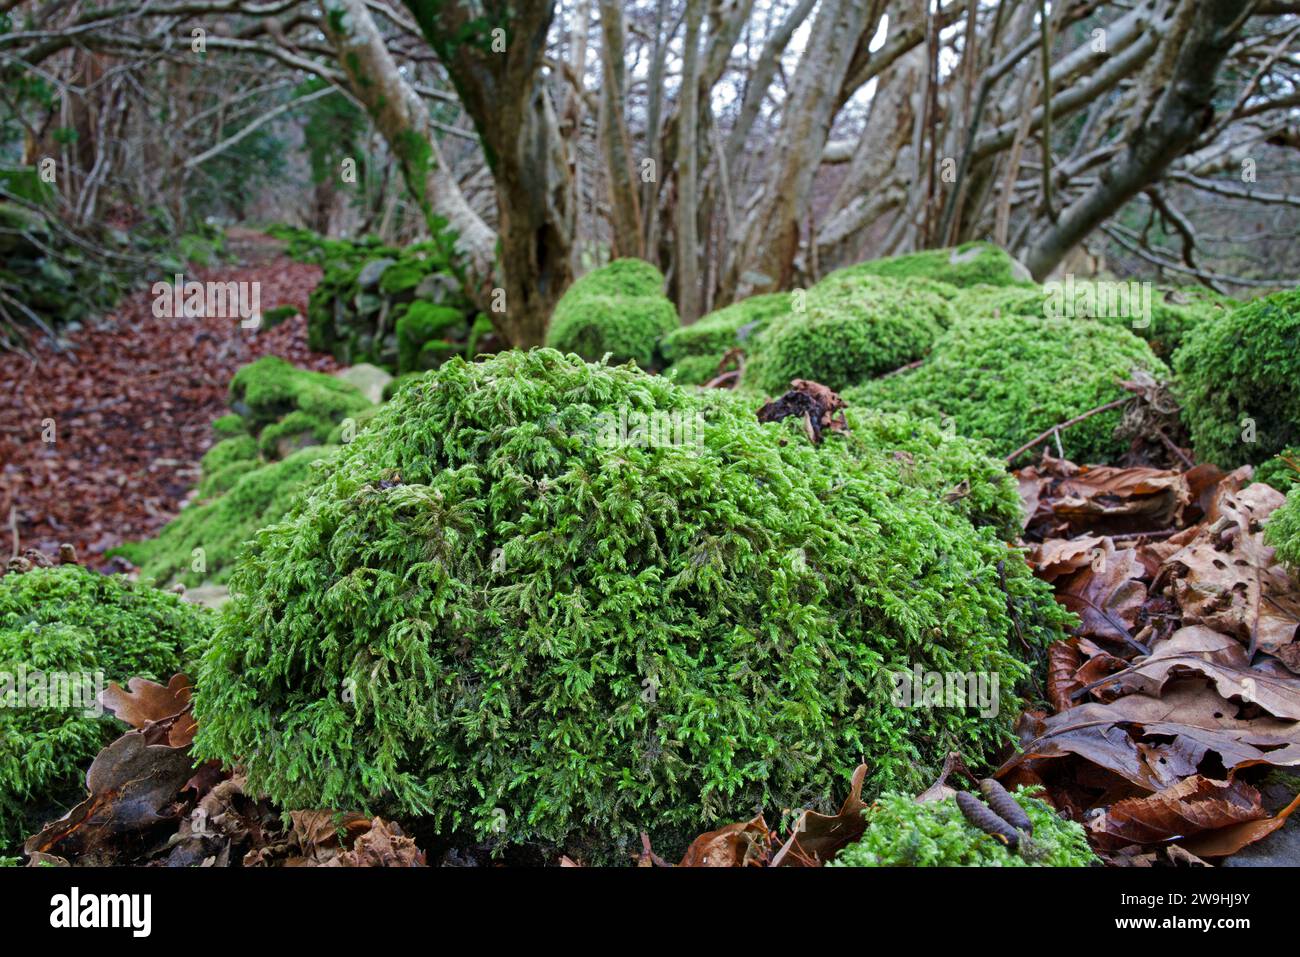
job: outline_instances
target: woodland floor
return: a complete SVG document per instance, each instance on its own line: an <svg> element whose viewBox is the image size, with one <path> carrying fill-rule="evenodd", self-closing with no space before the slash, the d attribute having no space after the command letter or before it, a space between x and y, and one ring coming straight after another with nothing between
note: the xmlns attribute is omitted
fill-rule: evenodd
<svg viewBox="0 0 1300 957"><path fill-rule="evenodd" d="M104 568L103 552L123 542L150 537L177 514L199 475L198 461L215 440L210 423L226 412L227 388L238 367L270 353L305 367L328 372L338 368L334 358L307 349L305 312L308 296L320 277L321 269L284 258L279 242L256 233L232 231L230 246L235 264L198 272L191 277L200 281L260 281L262 312L281 305L296 305L300 314L268 330L243 330L237 320L156 318L152 311L153 298L147 288L128 297L99 323L69 334L60 345L34 345L29 356L0 351L0 512L6 549L12 546L14 509L20 545L54 553L61 543L72 543L85 564ZM53 420L56 444L43 441L47 420ZM231 322L234 331L213 328L219 322Z"/></svg>

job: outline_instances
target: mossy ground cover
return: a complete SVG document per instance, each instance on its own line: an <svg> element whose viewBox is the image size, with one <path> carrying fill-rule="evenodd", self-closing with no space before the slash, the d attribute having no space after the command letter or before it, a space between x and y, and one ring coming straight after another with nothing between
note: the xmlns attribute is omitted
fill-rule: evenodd
<svg viewBox="0 0 1300 957"><path fill-rule="evenodd" d="M210 634L210 614L172 595L118 576L104 576L72 564L0 576L0 696L5 699L0 710L0 850L22 839L32 813L48 811L69 790L76 792L91 758L122 727L108 717L86 713L86 704L59 708L60 701L47 698L31 707L35 673L96 676L101 672L105 682L143 677L164 682L198 655ZM27 705L16 700L19 671L27 673Z"/></svg>
<svg viewBox="0 0 1300 957"><path fill-rule="evenodd" d="M316 462L327 459L340 443L359 430L373 413L373 406L351 385L334 376L297 368L276 357L268 356L241 368L231 381L230 400L234 412L215 421L214 430L220 438L204 456L196 498L153 539L125 544L110 551L140 566L141 575L160 583L177 582L192 587L207 583L225 584L241 547L259 527L279 521Z"/></svg>
<svg viewBox="0 0 1300 957"><path fill-rule="evenodd" d="M1288 493L1286 503L1271 514L1266 526L1266 540L1275 550L1278 560L1292 570L1295 574L1300 575L1300 484L1296 484Z"/></svg>
<svg viewBox="0 0 1300 957"><path fill-rule="evenodd" d="M930 279L961 287L980 285L1001 287L1014 286L1033 286L1028 273L1000 248L986 242L970 242L954 248L931 250L867 261L848 268L858 275L869 275L897 279Z"/></svg>
<svg viewBox="0 0 1300 957"><path fill-rule="evenodd" d="M1060 818L1051 806L1022 787L1013 796L1034 825L1030 846L1022 854L1008 849L1002 842L972 826L963 816L953 797L919 804L906 794L886 793L865 812L868 824L862 839L841 851L830 866L851 867L1019 867L1028 866L1079 867L1099 863L1088 844L1083 826Z"/></svg>
<svg viewBox="0 0 1300 957"><path fill-rule="evenodd" d="M1174 358L1187 423L1198 458L1228 468L1243 464L1260 465L1289 448L1300 445L1300 289L1255 299L1223 317L1194 329Z"/></svg>
<svg viewBox="0 0 1300 957"><path fill-rule="evenodd" d="M842 445L810 446L795 422L760 425L747 401L724 393L696 393L630 367L590 365L547 349L471 363L455 360L404 387L309 485L282 522L258 532L231 579L232 592L198 676L199 754L245 764L251 785L290 807L354 807L423 816L444 832L471 830L504 841L580 846L616 859L641 830L689 838L706 825L767 807L823 806L865 754L873 769L870 787L921 788L953 747L976 759L1007 740L1017 707L1013 689L1028 670L1009 646L1016 628L1033 647L1060 636L1066 615L992 529L976 530L958 510L896 468ZM909 709L893 705L892 670L929 669L997 673L1003 693L997 718L981 717L967 708ZM646 442L637 427L610 443L610 422L675 422L690 442Z"/></svg>
<svg viewBox="0 0 1300 957"><path fill-rule="evenodd" d="M1006 317L962 321L937 340L930 355L916 370L869 382L844 394L851 405L910 413L950 421L959 433L988 440L998 453L1005 456L1048 429L1127 394L1119 383L1130 378L1136 368L1148 371L1158 379L1168 379L1168 370L1144 342L1126 330L1091 320ZM1114 434L1122 415L1118 409L1092 416L1060 433L1065 455L1075 461L1091 463L1113 461L1128 445Z"/></svg>
<svg viewBox="0 0 1300 957"><path fill-rule="evenodd" d="M599 361L608 354L614 363L633 361L643 369L656 369L662 366L657 348L660 339L680 326L676 310L663 292L663 276L652 264L638 259L619 259L590 272L573 283L557 303L547 331L546 344L561 351L574 353L589 361Z"/></svg>

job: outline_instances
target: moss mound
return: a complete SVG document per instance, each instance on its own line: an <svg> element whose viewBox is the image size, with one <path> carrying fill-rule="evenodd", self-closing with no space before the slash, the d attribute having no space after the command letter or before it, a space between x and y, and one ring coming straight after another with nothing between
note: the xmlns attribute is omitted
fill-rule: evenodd
<svg viewBox="0 0 1300 957"><path fill-rule="evenodd" d="M764 328L771 319L789 314L791 306L791 294L783 292L753 296L717 310L702 317L694 323L674 330L665 336L660 345L663 356L669 361L678 362L689 356L713 356L716 362L728 349L748 342Z"/></svg>
<svg viewBox="0 0 1300 957"><path fill-rule="evenodd" d="M754 808L803 806L840 791L864 754L873 766L872 786L920 787L952 747L977 756L1007 739L1015 709L1013 687L1028 669L1011 653L1012 611L1029 643L1049 641L1068 617L991 530L976 530L939 497L837 444L809 445L795 422L759 425L749 405L725 393L688 390L629 366L590 365L552 350L505 353L481 363L454 361L403 388L310 485L284 522L260 531L241 560L198 682L199 753L246 764L251 785L288 806L382 807L502 839L609 848L644 831L681 837ZM1004 697L996 720L959 708L895 708L891 672L914 667L997 672Z"/></svg>
<svg viewBox="0 0 1300 957"><path fill-rule="evenodd" d="M1051 806L1022 787L1013 795L1034 826L1031 846L1021 853L1008 850L999 840L973 827L965 819L953 798L919 804L904 794L886 794L865 812L869 824L862 839L840 852L830 866L855 867L1017 867L1030 866L1079 867L1099 863L1080 824L1060 818Z"/></svg>
<svg viewBox="0 0 1300 957"><path fill-rule="evenodd" d="M1274 547L1278 560L1287 566L1296 574L1300 576L1300 485L1296 485L1288 493L1286 503L1271 514L1265 528L1267 543Z"/></svg>
<svg viewBox="0 0 1300 957"><path fill-rule="evenodd" d="M960 287L980 285L997 286L1033 285L1027 271L999 247L986 242L970 242L954 248L928 250L904 255L873 260L847 267L842 272L898 279L932 279Z"/></svg>
<svg viewBox="0 0 1300 957"><path fill-rule="evenodd" d="M871 277L854 273L858 266L829 275L805 293L803 309L796 308L788 317L772 321L756 340L745 375L746 382L773 395L784 392L793 378L815 380L837 391L895 369L921 357L956 316L941 284Z"/></svg>
<svg viewBox="0 0 1300 957"><path fill-rule="evenodd" d="M86 713L98 690L94 680L101 671L104 683L142 677L164 682L199 652L210 634L210 614L174 596L118 576L103 576L73 564L0 576L0 700L5 706L0 708L0 849L23 839L35 816L61 814L52 802L79 788L90 760L122 727L110 718ZM40 675L87 675L82 695L61 699L33 699ZM27 691L25 706L17 700L23 672Z"/></svg>
<svg viewBox="0 0 1300 957"><path fill-rule="evenodd" d="M615 363L634 361L643 369L659 368L656 347L660 338L679 327L676 309L662 292L664 278L654 266L643 260L629 258L616 260L583 276L568 289L557 304L547 332L546 345L564 352L572 352L589 361L600 361L607 353Z"/></svg>
<svg viewBox="0 0 1300 957"><path fill-rule="evenodd" d="M1300 289L1257 299L1221 318L1193 329L1174 359L1184 405L1184 414L1198 458L1226 467L1262 463L1291 446L1300 445Z"/></svg>
<svg viewBox="0 0 1300 957"><path fill-rule="evenodd" d="M354 386L336 377L323 373L301 369L278 357L268 355L240 368L230 383L230 406L243 420L247 434L256 436L259 448L265 456L274 456L279 448L281 457L293 447L324 442L339 423L368 409L371 405Z"/></svg>
<svg viewBox="0 0 1300 957"><path fill-rule="evenodd" d="M1143 341L1123 329L1087 320L1006 318L961 322L937 341L927 360L914 371L864 384L844 396L852 404L951 420L960 433L988 440L996 453L1004 456L1053 426L1127 394L1117 383L1130 377L1135 368L1146 369L1159 379L1168 377L1168 370ZM1117 409L1096 415L1060 433L1065 454L1075 462L1107 462L1125 451L1127 444L1113 436L1123 414Z"/></svg>

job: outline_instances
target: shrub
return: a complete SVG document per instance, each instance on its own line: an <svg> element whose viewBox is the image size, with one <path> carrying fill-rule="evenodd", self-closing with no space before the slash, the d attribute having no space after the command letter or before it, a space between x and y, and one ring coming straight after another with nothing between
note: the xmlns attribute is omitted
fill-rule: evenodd
<svg viewBox="0 0 1300 957"><path fill-rule="evenodd" d="M980 285L999 286L1032 285L1032 280L1027 270L997 246L982 242L969 242L955 248L931 250L863 262L839 271L864 276L877 276L896 279L933 279L959 287Z"/></svg>
<svg viewBox="0 0 1300 957"><path fill-rule="evenodd" d="M660 338L678 327L679 323L675 308L662 292L663 276L650 263L637 259L620 259L594 270L573 283L556 305L546 337L547 345L564 352L571 352L591 361L599 361L608 353L616 364L632 360L645 369L657 368L656 346Z"/></svg>
<svg viewBox="0 0 1300 957"><path fill-rule="evenodd" d="M287 806L354 807L428 816L444 832L465 827L512 842L618 845L644 830L680 838L758 806L799 807L841 790L864 754L873 767L872 786L921 787L952 747L976 759L1009 739L1016 682L1028 672L1009 647L1017 627L1033 645L1052 640L1069 618L1016 554L926 490L838 444L809 445L798 422L759 424L746 403L724 392L688 390L629 366L588 365L551 349L455 361L405 386L308 487L284 521L259 532L240 562L197 683L198 754L246 765L250 785ZM894 708L889 671L913 667L996 672L1006 693L993 721L961 709ZM640 429L647 419L678 423L689 442L647 444Z"/></svg>
<svg viewBox="0 0 1300 957"><path fill-rule="evenodd" d="M940 866L1011 867L1032 866L1077 867L1100 863L1086 841L1086 832L1080 824L1060 818L1051 806L1022 787L1013 796L1033 823L1032 843L1022 852L1010 851L997 839L968 824L952 797L920 804L906 795L895 793L884 795L865 812L869 824L862 839L841 851L830 866L857 867L929 867Z"/></svg>
<svg viewBox="0 0 1300 957"><path fill-rule="evenodd" d="M1278 560L1300 575L1300 484L1290 490L1285 504L1270 515L1265 527L1267 543L1274 547Z"/></svg>
<svg viewBox="0 0 1300 957"><path fill-rule="evenodd" d="M29 695L33 687L32 672L103 673L104 681L125 682L133 676L165 682L199 652L210 634L209 613L174 596L117 576L104 576L72 564L0 576L0 673L17 681L20 669L27 671ZM110 718L86 714L85 703L73 708L19 707L17 700L6 700L0 710L0 849L21 840L33 814L56 813L51 803L75 791L90 760L122 728ZM0 699L18 694L17 687L0 680Z"/></svg>
<svg viewBox="0 0 1300 957"><path fill-rule="evenodd" d="M784 393L793 378L812 379L837 391L919 359L954 318L952 306L933 286L897 280L852 275L843 270L824 279L806 292L804 308L771 323L755 341L745 375L747 382L771 394Z"/></svg>
<svg viewBox="0 0 1300 957"><path fill-rule="evenodd" d="M1257 466L1290 446L1300 445L1300 289L1257 299L1217 320L1194 328L1174 358L1184 404L1184 414L1198 458L1226 467L1247 463Z"/></svg>

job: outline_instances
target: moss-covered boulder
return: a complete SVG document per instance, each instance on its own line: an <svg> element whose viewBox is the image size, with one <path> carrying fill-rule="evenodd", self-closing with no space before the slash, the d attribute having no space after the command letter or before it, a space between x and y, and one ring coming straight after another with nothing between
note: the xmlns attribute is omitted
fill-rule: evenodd
<svg viewBox="0 0 1300 957"><path fill-rule="evenodd" d="M1025 866L1080 867L1101 863L1088 844L1083 826L1060 818L1049 804L1022 788L1013 795L1033 825L1033 837L1023 843L1020 852L1009 850L1000 840L975 828L964 818L953 797L922 803L898 792L884 795L866 810L867 828L862 838L839 853L831 866L850 867L1021 867Z"/></svg>
<svg viewBox="0 0 1300 957"><path fill-rule="evenodd" d="M1257 299L1212 322L1194 328L1174 358L1187 423L1198 458L1226 468L1244 464L1258 465L1290 447L1300 445L1300 289Z"/></svg>
<svg viewBox="0 0 1300 957"><path fill-rule="evenodd" d="M245 764L251 785L288 806L352 807L423 816L444 832L462 828L509 842L547 842L616 855L643 829L680 844L716 819L819 802L842 789L863 756L873 768L869 786L922 787L952 747L974 761L1007 740L1017 708L1014 688L1027 671L1015 652L1058 636L1066 616L1014 552L900 467L832 439L812 447L797 422L759 424L752 407L729 393L692 391L629 366L590 365L552 350L504 353L481 363L452 362L403 386L356 439L312 479L284 522L259 531L231 579L232 594L200 671L196 701L201 756ZM995 718L964 708L896 707L892 675L915 668L997 674L1003 694Z"/></svg>
<svg viewBox="0 0 1300 957"><path fill-rule="evenodd" d="M117 576L104 576L72 564L7 574L0 578L0 749L0 850L19 842L44 819L64 813L59 799L81 797L85 770L97 752L123 727L96 710L94 697L110 680L123 684L133 676L163 681L192 662L210 635L210 614L172 595Z"/></svg>
<svg viewBox="0 0 1300 957"><path fill-rule="evenodd" d="M454 245L447 236L397 249L368 239L349 245L343 241L316 239L291 234L291 250L297 248L300 258L324 263L325 273L309 298L308 317L309 344L316 350L329 352L345 364L368 362L398 374L432 367L452 355L472 356L485 342L473 333L479 314L465 293L454 255Z"/></svg>
<svg viewBox="0 0 1300 957"><path fill-rule="evenodd" d="M793 378L814 380L838 391L919 359L956 317L950 300L957 290L931 281L880 278L861 274L851 267L826 277L802 295L802 309L797 296L787 317L772 320L755 341L745 373L745 382L774 395L785 391Z"/></svg>
<svg viewBox="0 0 1300 957"><path fill-rule="evenodd" d="M348 441L368 421L375 408L354 385L334 376L298 368L272 355L238 369L230 386L230 401L234 412L213 422L219 439L204 456L196 496L154 539L124 544L109 551L139 566L143 576L161 583L178 582L192 588L205 583L224 584L241 547L257 529L280 520L314 463L332 455L338 444Z"/></svg>
<svg viewBox="0 0 1300 957"><path fill-rule="evenodd" d="M1003 287L1021 285L1033 286L1032 279L1026 268L994 244L983 242L969 242L958 247L924 251L867 261L846 268L859 275L869 275L897 279L931 279L959 287L982 285Z"/></svg>
<svg viewBox="0 0 1300 957"><path fill-rule="evenodd" d="M844 395L851 405L906 412L950 422L962 434L988 440L999 456L1009 454L1044 431L1128 394L1119 384L1141 368L1161 380L1168 379L1168 370L1146 343L1124 329L1090 320L1068 319L1032 319L1016 316L960 322L937 340L930 355L918 368L893 377L868 382ZM1123 413L1118 408L1092 416L1060 433L1062 446L1070 460L1092 463L1109 461L1126 451L1127 443L1114 435Z"/></svg>
<svg viewBox="0 0 1300 957"><path fill-rule="evenodd" d="M599 361L608 354L615 364L633 360L643 369L660 368L656 347L661 337L679 327L676 309L663 293L663 276L654 266L643 260L629 258L616 260L587 274L573 283L557 303L547 331L546 345L564 352L570 352L590 361Z"/></svg>

